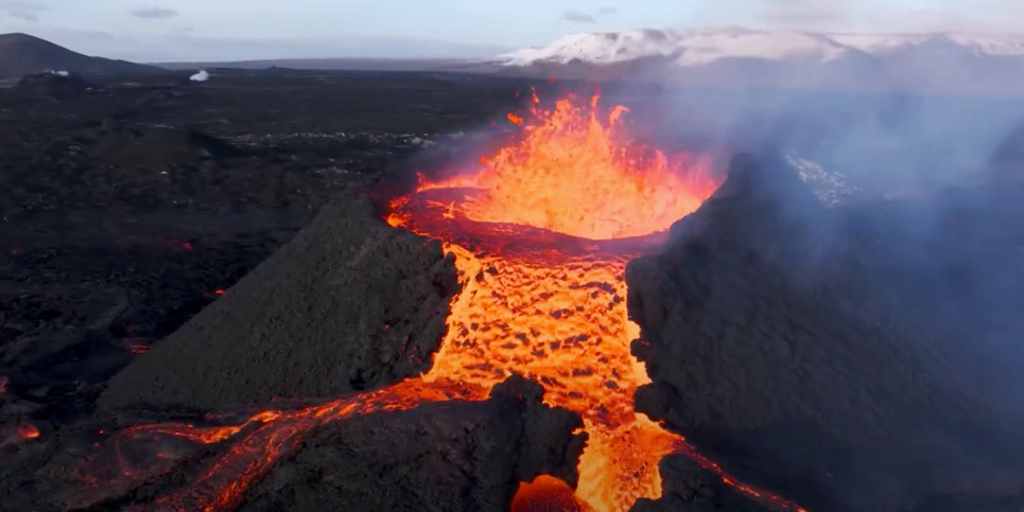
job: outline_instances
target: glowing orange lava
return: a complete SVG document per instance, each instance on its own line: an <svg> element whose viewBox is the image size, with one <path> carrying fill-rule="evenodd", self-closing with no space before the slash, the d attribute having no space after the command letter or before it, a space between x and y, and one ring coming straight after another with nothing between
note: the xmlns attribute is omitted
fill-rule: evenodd
<svg viewBox="0 0 1024 512"><path fill-rule="evenodd" d="M589 101L569 96L545 111L534 94L531 110L523 117L511 113L507 118L521 130L519 140L481 161L479 172L435 182L422 180L415 193L393 200L387 222L442 241L454 256L463 288L451 305L447 334L428 374L379 390L303 408L262 412L237 425L200 428L177 423L132 427L107 442L120 454L120 445L170 438L200 445L233 441L231 447L208 467L201 480L139 509L225 511L237 505L243 495L281 457L293 452L310 430L351 415L411 408L429 401L486 399L490 389L515 372L534 379L546 389L545 402L579 413L590 438L579 463L580 480L575 492L547 476L523 486L513 506L518 512L537 510L616 512L628 510L639 497L657 498L662 493L658 463L667 453L687 453L751 496L797 512L799 507L749 487L724 474L718 466L694 453L684 439L634 411L633 396L638 387L650 382L643 365L630 354L629 345L640 329L627 318L624 272L627 261L658 246L671 223L695 210L717 187L706 160L685 155L670 155L630 142L622 122L625 109L616 106L603 116L596 96ZM137 485L172 466L151 464L143 468L120 466L108 477L93 470L89 475L97 489ZM186 456L162 451L153 457L167 461ZM86 496L75 506L83 506L104 496Z"/></svg>
<svg viewBox="0 0 1024 512"><path fill-rule="evenodd" d="M452 306L447 337L424 381L440 379L491 387L515 371L539 382L546 388L546 402L581 414L590 438L579 465L580 481L575 495L596 512L626 511L639 497L658 497L662 487L656 464L665 455L680 449L684 441L633 410L633 394L639 386L650 382L642 365L630 354L629 343L639 335L639 328L627 319L624 271L627 261L661 241L656 236L616 245L614 239L647 236L667 229L672 222L694 211L717 187L707 161L631 145L622 130L623 107L614 107L602 121L596 96L586 103L572 97L558 101L552 112L539 109L535 95L530 123L524 125L522 140L483 160L480 172L435 183L422 180L415 196L394 201L389 223L446 241L465 286ZM450 218L439 222L437 208L449 203ZM503 227L504 232L489 232L484 223Z"/></svg>
<svg viewBox="0 0 1024 512"><path fill-rule="evenodd" d="M535 94L528 125L522 118L510 113L508 118L517 125L523 125L524 137L519 143L500 149L493 157L484 160L480 173L426 185L419 190L469 187L480 191L460 203L461 212L471 220L526 225L593 240L603 240L646 235L667 229L671 223L696 210L718 185L708 177L710 165L708 159L695 159L686 154L666 155L662 152L629 143L622 121L628 110L620 105L611 109L605 121L599 114L597 95L586 106L574 97L559 100L552 111L540 109Z"/></svg>

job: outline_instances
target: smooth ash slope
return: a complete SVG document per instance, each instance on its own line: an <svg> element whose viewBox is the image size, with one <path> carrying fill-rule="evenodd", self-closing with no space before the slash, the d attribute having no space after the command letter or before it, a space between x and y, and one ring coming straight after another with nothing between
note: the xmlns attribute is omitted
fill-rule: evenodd
<svg viewBox="0 0 1024 512"><path fill-rule="evenodd" d="M392 227L375 217L372 203L362 195L348 194L327 205L308 228L211 305L116 376L98 400L99 407L109 409L137 406L177 407L207 409L266 402L277 397L316 398L387 385L424 370L443 335L450 300L459 287L453 260L444 256L440 244Z"/></svg>

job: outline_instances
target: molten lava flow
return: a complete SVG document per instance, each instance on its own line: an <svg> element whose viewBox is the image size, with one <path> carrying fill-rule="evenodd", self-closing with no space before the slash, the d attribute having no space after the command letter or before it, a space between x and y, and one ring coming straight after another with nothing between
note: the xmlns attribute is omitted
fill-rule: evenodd
<svg viewBox="0 0 1024 512"><path fill-rule="evenodd" d="M626 318L625 262L661 241L656 237L613 240L649 235L667 229L672 222L694 211L716 188L706 161L679 155L671 158L660 152L628 144L621 130L623 107L612 108L606 123L599 120L597 97L582 105L571 97L558 102L553 111L540 110L535 99L531 123L525 126L522 140L481 161L481 172L432 184L422 180L416 194L394 201L389 221L423 235L442 239L453 254L465 287L452 306L448 334L425 381L440 379L491 387L513 372L535 379L546 388L546 403L575 411L583 417L590 439L579 464L580 482L575 495L596 512L626 511L639 497L657 497L662 487L656 464L665 455L682 449L683 439L665 431L647 417L634 412L632 396L638 387L650 382L642 365L630 355L629 345L640 329ZM509 116L518 125L521 118Z"/></svg>
<svg viewBox="0 0 1024 512"><path fill-rule="evenodd" d="M486 246L473 248L493 254L482 257L459 245L448 244L466 283L449 316L449 333L424 380L445 379L488 387L498 383L514 371L540 382L546 388L546 403L575 411L583 417L590 438L581 460L578 496L597 512L625 510L640 496L657 497L661 487L656 465L661 457L676 450L682 439L660 429L655 423L634 412L632 397L637 387L648 382L643 368L629 353L629 342L639 334L635 325L627 321L624 275L626 257L608 253L592 256L567 254L554 250L543 253L542 259Z"/></svg>
<svg viewBox="0 0 1024 512"><path fill-rule="evenodd" d="M79 469L75 477L92 489L66 505L71 509L85 508L119 495L171 470L183 459L195 455L197 446L216 444L240 437L228 450L207 467L202 476L190 486L130 510L137 511L213 512L231 510L240 504L245 493L281 458L293 453L303 441L306 434L324 425L353 415L410 409L424 403L461 399L475 401L486 400L488 390L466 384L438 381L426 386L415 378L388 388L335 400L319 405L290 410L272 410L255 413L239 425L200 427L179 423L153 424L127 428L108 439L94 461ZM115 467L108 466L109 458L117 461Z"/></svg>
<svg viewBox="0 0 1024 512"><path fill-rule="evenodd" d="M522 130L519 141L482 160L480 172L436 182L422 181L415 193L392 201L388 223L443 241L448 252L454 254L463 289L451 305L446 337L427 374L391 387L314 406L261 412L231 426L198 428L176 423L127 428L107 443L121 458L144 438L159 448L156 459L173 462L188 455L188 447L234 441L233 445L207 468L205 475L192 486L156 500L151 508L220 511L236 506L244 492L281 457L294 451L308 431L350 415L411 408L426 402L452 399L483 400L491 388L515 372L533 379L546 388L545 402L579 413L590 438L579 463L580 482L575 492L547 476L523 486L513 506L519 511L538 510L624 512L640 497L658 498L662 488L657 464L666 453L687 453L749 495L795 511L800 508L740 484L714 464L694 454L684 441L633 409L633 393L649 381L643 365L630 355L629 346L640 329L627 319L624 269L628 260L658 245L670 223L695 210L717 187L706 160L667 154L630 143L622 129L623 108L615 107L603 121L596 98L582 103L571 97L558 102L552 111L541 110L536 95L527 119L510 113L508 119ZM131 487L171 469L172 464L152 464L140 469L124 463L111 474L88 473L96 488ZM75 504L81 507L106 497L94 494ZM186 443L186 448L168 449L167 438Z"/></svg>

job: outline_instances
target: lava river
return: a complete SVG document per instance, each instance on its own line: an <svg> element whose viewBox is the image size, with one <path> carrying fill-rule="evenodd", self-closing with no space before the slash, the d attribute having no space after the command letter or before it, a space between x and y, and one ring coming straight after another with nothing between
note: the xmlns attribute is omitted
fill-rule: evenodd
<svg viewBox="0 0 1024 512"><path fill-rule="evenodd" d="M624 108L601 109L597 95L588 101L569 95L550 110L541 109L535 95L533 107L521 117L509 114L520 133L505 147L481 161L478 170L439 181L421 180L416 192L392 201L388 223L444 242L446 251L453 254L463 288L451 305L447 334L429 372L395 386L316 405L257 412L235 426L203 428L173 423L133 427L114 436L109 443L138 442L140 438L181 440L188 446L224 442L232 443L199 480L139 510L225 511L237 506L247 490L270 470L278 459L295 451L307 431L351 415L410 408L426 402L456 399L484 400L491 388L515 372L537 381L546 389L545 402L580 413L590 438L578 466L580 477L575 497L555 496L559 484L546 477L521 489L533 502L545 500L544 489L551 489L552 509L615 512L628 510L639 497L657 498L661 493L658 460L670 453L687 453L721 474L719 467L693 452L682 439L634 410L633 395L638 387L649 382L644 367L630 353L630 343L638 337L639 327L627 318L624 272L627 261L660 245L670 224L695 210L718 187L707 160L683 154L670 155L630 142L623 122ZM723 480L757 498L793 511L799 507L744 485L722 473ZM119 469L134 485L170 468L152 464L145 469Z"/></svg>

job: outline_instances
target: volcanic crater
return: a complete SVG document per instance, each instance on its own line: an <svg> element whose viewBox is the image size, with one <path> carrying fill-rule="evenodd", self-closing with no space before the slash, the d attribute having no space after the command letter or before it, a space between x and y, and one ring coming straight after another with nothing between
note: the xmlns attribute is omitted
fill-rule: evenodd
<svg viewBox="0 0 1024 512"><path fill-rule="evenodd" d="M245 422L260 426L246 435L238 426L198 428L189 424L132 427L106 443L133 444L147 437L182 437L194 443L218 443L238 435L233 447L210 467L200 490L191 485L157 501L213 511L240 504L246 491L315 430L352 415L407 409L442 400L485 400L494 386L519 375L542 385L546 405L573 412L582 419L577 440L587 439L578 464L561 454L555 458L566 466L543 475L554 488L576 487L573 507L603 512L628 510L638 498L658 498L662 486L657 463L666 454L691 452L684 439L634 411L632 396L649 378L629 350L640 329L628 319L624 273L627 260L658 248L671 222L694 211L719 185L708 159L631 144L623 119L624 107L601 108L599 98L566 97L545 110L535 93L526 116L509 115L524 130L494 155L480 158L479 170L431 181L422 175L414 191L387 201L386 224L341 232L336 227L360 218L352 200L344 209L328 208L295 242L257 270L163 344L113 379L98 403L108 409L142 405L221 407L285 397L325 396L367 388L377 389L302 409L259 411ZM338 343L339 323L357 322L345 345L366 347L331 362L305 343ZM272 298L277 287L306 282L317 302L282 304ZM318 325L308 341L295 339L295 331L280 324L278 314ZM262 364L292 369L269 390L253 367ZM344 269L323 268L325 275L308 272L322 266L321 251L342 249ZM274 260L306 259L301 278L277 274ZM193 353L187 368L162 363L161 353ZM329 387L302 376L315 369L343 377ZM346 273L365 279L368 271L378 274L363 292L344 282ZM396 297L383 311L366 310L369 294ZM274 311L270 319L239 318L237 311L255 311L252 301L264 301L261 315ZM241 325L249 326L231 335L239 342L226 344L221 332ZM323 300L324 287L341 287L336 300ZM425 238L422 248L413 248L413 238L409 231ZM322 248L309 247L327 237L337 240ZM154 476L145 470L129 487ZM446 329L438 329L437 321L446 317ZM754 497L764 495L740 485ZM366 326L373 315L380 323Z"/></svg>

